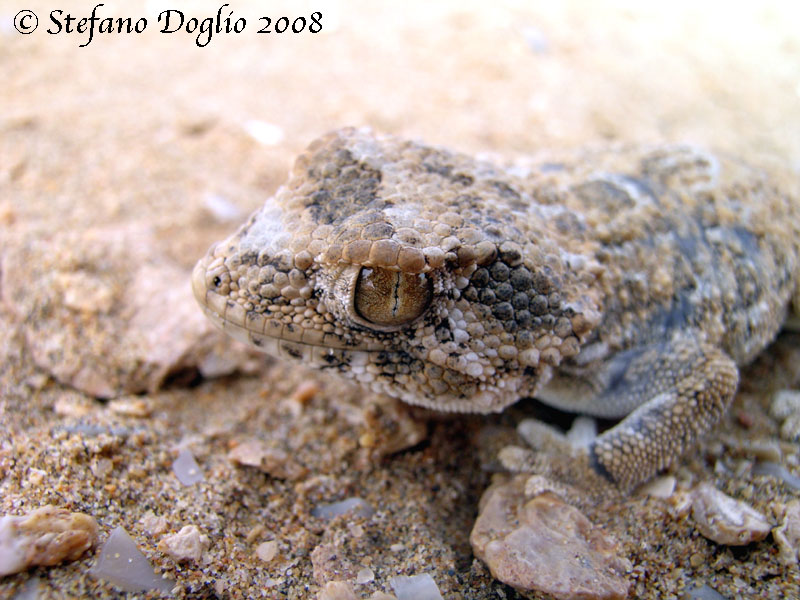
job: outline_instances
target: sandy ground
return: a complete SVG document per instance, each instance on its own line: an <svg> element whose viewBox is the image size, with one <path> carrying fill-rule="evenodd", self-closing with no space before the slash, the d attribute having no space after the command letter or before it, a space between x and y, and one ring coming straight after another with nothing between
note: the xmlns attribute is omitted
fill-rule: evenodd
<svg viewBox="0 0 800 600"><path fill-rule="evenodd" d="M144 227L152 234L154 253L186 275L171 284L188 288L188 272L196 260L280 185L295 154L315 137L338 126L363 125L470 152L511 158L542 150L588 144L685 140L800 174L800 10L777 0L765 3L509 2L406 2L403 9L364 2L231 2L227 9L248 22L241 34L215 33L205 48L197 45L197 33L159 33L158 12L187 4L162 0L104 3L99 16L146 18L149 26L142 34L99 34L84 48L89 33L46 34L53 9L89 17L94 3L0 2L0 257L36 241L30 261L57 260L70 242L49 240L99 229ZM29 333L62 335L41 310L22 314L7 302L0 311L0 514L21 514L48 503L94 515L103 540L115 526L123 525L157 569L176 581L175 598L315 598L323 580L344 579L367 567L374 578L354 587L359 598L384 589L394 575L430 573L445 598L519 598L472 557L468 536L482 490L488 485L486 437L511 430L522 414L541 414L531 401L495 418L446 418L369 398L337 381L265 361L224 378L173 377L168 388L123 400L140 408L100 401L63 383L31 355ZM634 565L632 596L677 597L706 584L727 597L800 597L798 567L779 564L772 539L736 550L709 542L655 499L637 498L593 519L613 533ZM768 415L771 393L795 383L798 341L789 337L748 370L729 418L676 472L687 481L707 480L766 513L798 493L774 478L751 476L757 444L777 446L785 466L798 474L798 444L778 438L779 424ZM96 556L90 552L83 560L0 579L0 597L12 596L36 576L41 598L125 596L113 587L86 575ZM156 548L163 535L193 524L211 538L201 561L178 564ZM283 452L280 472L235 466L226 455L242 441L256 439ZM309 16L321 12L321 33L257 34L259 16ZM371 517L344 516L327 522L311 515L317 505L356 496L375 509ZM205 476L203 483L180 485L170 468L180 448L190 448ZM419 433L426 439L399 454L378 457L375 440ZM40 28L29 36L15 32L13 18L22 8L37 12ZM31 264L29 293L23 268L14 284L35 305L43 275ZM202 18L215 15L221 3L196 2L184 13ZM277 555L267 562L256 556L259 543L277 540ZM166 532L154 532L144 517L150 513L167 518ZM316 381L311 394L298 393L298 385Z"/></svg>

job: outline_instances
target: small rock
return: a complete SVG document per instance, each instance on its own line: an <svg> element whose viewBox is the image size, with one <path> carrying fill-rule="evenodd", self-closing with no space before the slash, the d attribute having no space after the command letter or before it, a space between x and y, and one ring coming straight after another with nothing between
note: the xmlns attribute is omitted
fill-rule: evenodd
<svg viewBox="0 0 800 600"><path fill-rule="evenodd" d="M183 527L179 532L172 535L164 537L158 545L158 549L165 553L177 562L194 561L192 562L200 563L204 553L208 548L210 544L209 538L205 535L201 534L200 530L193 525Z"/></svg>
<svg viewBox="0 0 800 600"><path fill-rule="evenodd" d="M147 511L140 521L146 533L152 536L161 534L168 530L168 525L166 517L162 516L158 516L152 511Z"/></svg>
<svg viewBox="0 0 800 600"><path fill-rule="evenodd" d="M109 409L113 412L120 415L143 418L149 417L152 413L152 407L148 401L142 398L130 397L124 397L111 400L108 405Z"/></svg>
<svg viewBox="0 0 800 600"><path fill-rule="evenodd" d="M307 405L321 390L321 387L319 383L315 381L302 381L291 395L291 400L303 406Z"/></svg>
<svg viewBox="0 0 800 600"><path fill-rule="evenodd" d="M270 446L259 440L247 440L240 443L228 452L228 459L232 462L242 465L255 467L278 479L298 480L305 476L307 469L298 463L283 449Z"/></svg>
<svg viewBox="0 0 800 600"><path fill-rule="evenodd" d="M40 469L33 468L29 468L27 476L27 485L37 487L42 485L47 476L47 472ZM110 463L107 459L101 459L101 461L104 460ZM92 470L94 474L94 469L92 469Z"/></svg>
<svg viewBox="0 0 800 600"><path fill-rule="evenodd" d="M691 511L692 505L692 496L691 492L682 487L674 492L668 499L669 504L672 506L672 511L675 517L680 518L686 517Z"/></svg>
<svg viewBox="0 0 800 600"><path fill-rule="evenodd" d="M367 502L360 498L356 497L351 497L341 501L327 504L319 505L313 508L311 512L312 516L323 519L330 519L350 512L358 516L369 517L374 514L374 510Z"/></svg>
<svg viewBox="0 0 800 600"><path fill-rule="evenodd" d="M398 576L391 579L390 584L395 592L398 600L443 600L440 592L433 578L428 574L422 574L413 576Z"/></svg>
<svg viewBox="0 0 800 600"><path fill-rule="evenodd" d="M371 569L367 567L363 567L357 572L356 577L356 583L361 585L372 582L374 579L374 573Z"/></svg>
<svg viewBox="0 0 800 600"><path fill-rule="evenodd" d="M172 470L182 485L188 486L203 481L204 477L203 473L190 450L183 448L179 453L172 465Z"/></svg>
<svg viewBox="0 0 800 600"><path fill-rule="evenodd" d="M689 600L727 600L727 598L712 588L707 585L702 585L688 591L686 598Z"/></svg>
<svg viewBox="0 0 800 600"><path fill-rule="evenodd" d="M676 477L669 475L658 477L646 483L639 488L638 492L642 494L664 499L671 497L675 490L676 486Z"/></svg>
<svg viewBox="0 0 800 600"><path fill-rule="evenodd" d="M113 470L114 465L110 459L105 458L101 458L92 462L90 466L92 473L96 478L101 480L106 479Z"/></svg>
<svg viewBox="0 0 800 600"><path fill-rule="evenodd" d="M32 577L23 585L13 597L12 600L40 600L42 597L42 581L37 577Z"/></svg>
<svg viewBox="0 0 800 600"><path fill-rule="evenodd" d="M698 530L705 537L717 543L725 545L746 545L752 542L762 540L770 533L771 525L763 515L745 503L731 498L708 483L701 483L694 488L691 494L692 508L692 515Z"/></svg>
<svg viewBox="0 0 800 600"><path fill-rule="evenodd" d="M742 449L745 454L756 458L759 460L779 463L782 459L782 454L780 446L777 440L770 439L747 441L742 445Z"/></svg>
<svg viewBox="0 0 800 600"><path fill-rule="evenodd" d="M246 121L243 125L244 130L256 141L263 145L270 146L274 146L278 144L283 140L285 135L284 131L280 126L267 122L255 119L251 119Z"/></svg>
<svg viewBox="0 0 800 600"><path fill-rule="evenodd" d="M772 530L773 537L779 549L779 559L785 566L795 566L800 558L800 500L790 500L786 505L776 506L774 510L776 518L780 521L780 524Z"/></svg>
<svg viewBox="0 0 800 600"><path fill-rule="evenodd" d="M626 599L630 583L624 577L632 568L628 560L618 556L619 547L612 538L593 525L576 509L566 504L550 493L544 493L526 502L524 491L528 476L520 475L510 480L492 484L483 495L479 506L480 513L471 534L470 539L475 554L485 562L497 579L521 590L547 593L561 600Z"/></svg>
<svg viewBox="0 0 800 600"><path fill-rule="evenodd" d="M35 510L24 516L5 516L0 519L0 577L23 571L33 566L42 565L47 566L78 559L88 550L94 547L98 540L98 526L94 518L86 514L69 511L48 505Z"/></svg>
<svg viewBox="0 0 800 600"><path fill-rule="evenodd" d="M77 419L84 417L97 408L96 402L84 396L71 391L68 391L59 396L53 405L53 409L56 414L63 417L71 417Z"/></svg>
<svg viewBox="0 0 800 600"><path fill-rule="evenodd" d="M277 554L278 548L278 544L276 540L271 540L259 544L256 548L256 556L261 560L265 562L269 562L273 560Z"/></svg>
<svg viewBox="0 0 800 600"><path fill-rule="evenodd" d="M324 588L320 592L318 596L318 600L358 600L352 588L348 583L341 581L331 581L326 584Z"/></svg>
<svg viewBox="0 0 800 600"><path fill-rule="evenodd" d="M174 583L156 574L147 559L138 548L134 541L122 527L118 527L113 530L100 550L100 554L95 564L89 571L95 577L109 582L123 591L130 592L153 590L159 590L163 592L170 592Z"/></svg>
<svg viewBox="0 0 800 600"><path fill-rule="evenodd" d="M370 397L370 401L364 408L363 416L366 427L359 440L361 446L370 450L372 455L378 457L392 454L417 445L427 437L427 423L423 420L415 417L410 407L402 402L382 396Z"/></svg>
<svg viewBox="0 0 800 600"><path fill-rule="evenodd" d="M794 491L800 491L800 477L793 474L783 465L773 462L760 462L755 464L752 470L753 475L761 476L765 475L773 477L783 482L788 487Z"/></svg>
<svg viewBox="0 0 800 600"><path fill-rule="evenodd" d="M770 408L770 413L772 417L781 420L785 419L795 413L800 413L800 391L789 389L777 391L773 396Z"/></svg>
<svg viewBox="0 0 800 600"><path fill-rule="evenodd" d="M778 391L773 397L770 408L770 413L772 417L781 422L781 426L780 433L782 438L788 441L795 441L800 440L800 391L788 389Z"/></svg>
<svg viewBox="0 0 800 600"><path fill-rule="evenodd" d="M792 414L783 420L780 430L781 439L794 442L800 440L800 412Z"/></svg>

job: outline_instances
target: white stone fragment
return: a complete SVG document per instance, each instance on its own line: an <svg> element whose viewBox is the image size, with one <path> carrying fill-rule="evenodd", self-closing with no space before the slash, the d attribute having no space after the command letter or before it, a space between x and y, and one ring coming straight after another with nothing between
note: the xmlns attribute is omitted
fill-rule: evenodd
<svg viewBox="0 0 800 600"><path fill-rule="evenodd" d="M692 493L692 515L698 530L705 537L717 543L727 545L746 545L752 542L763 540L770 532L771 526L766 517L745 503L731 498L708 483L701 483L695 487Z"/></svg>
<svg viewBox="0 0 800 600"><path fill-rule="evenodd" d="M770 408L770 413L772 417L781 422L781 426L780 433L782 438L789 441L795 441L800 439L800 391L789 389L777 391L773 397Z"/></svg>
<svg viewBox="0 0 800 600"><path fill-rule="evenodd" d="M242 218L243 214L242 209L227 198L221 195L209 193L204 196L204 204L206 208L217 220L225 222L230 221L237 221Z"/></svg>
<svg viewBox="0 0 800 600"><path fill-rule="evenodd" d="M204 476L201 469L193 455L189 449L183 448L179 453L172 465L173 472L181 483L186 486L192 485L200 482L204 480Z"/></svg>
<svg viewBox="0 0 800 600"><path fill-rule="evenodd" d="M647 495L658 498L665 499L671 497L675 490L677 481L675 477L670 475L667 475L658 477L646 483L639 488L638 492L643 495Z"/></svg>
<svg viewBox="0 0 800 600"><path fill-rule="evenodd" d="M770 408L770 413L772 417L781 420L785 419L795 413L800 413L800 391L788 389L777 391L773 396Z"/></svg>
<svg viewBox="0 0 800 600"><path fill-rule="evenodd" d="M278 544L276 540L271 540L259 544L256 548L256 556L261 560L265 562L269 562L273 560L277 554L278 548Z"/></svg>
<svg viewBox="0 0 800 600"><path fill-rule="evenodd" d="M156 574L147 559L137 547L134 541L122 527L118 527L113 530L101 549L99 558L89 572L95 577L109 582L116 587L125 592L135 592L151 590L159 590L163 592L170 592L174 583Z"/></svg>
<svg viewBox="0 0 800 600"><path fill-rule="evenodd" d="M311 514L315 517L323 519L331 519L337 516L345 514L352 511L354 515L369 517L374 513L374 509L363 499L356 497L352 497L341 501L327 504L320 504L312 509Z"/></svg>
<svg viewBox="0 0 800 600"><path fill-rule="evenodd" d="M42 584L41 580L37 577L31 577L13 597L12 600L40 600L41 596Z"/></svg>
<svg viewBox="0 0 800 600"><path fill-rule="evenodd" d="M252 119L244 122L244 129L251 137L262 145L271 146L277 145L283 140L285 135L283 129L276 125L260 120Z"/></svg>
<svg viewBox="0 0 800 600"><path fill-rule="evenodd" d="M443 600L438 587L432 577L428 574L422 574L411 576L398 576L391 579L389 583L397 596L398 600Z"/></svg>
<svg viewBox="0 0 800 600"><path fill-rule="evenodd" d="M372 582L374 579L374 573L371 569L367 567L363 567L357 572L356 577L356 584L364 584Z"/></svg>
<svg viewBox="0 0 800 600"><path fill-rule="evenodd" d="M165 553L177 562L186 562L190 561L198 563L202 561L203 555L210 545L210 541L208 537L200 532L200 530L194 525L185 526L177 533L164 537L158 545L159 550Z"/></svg>

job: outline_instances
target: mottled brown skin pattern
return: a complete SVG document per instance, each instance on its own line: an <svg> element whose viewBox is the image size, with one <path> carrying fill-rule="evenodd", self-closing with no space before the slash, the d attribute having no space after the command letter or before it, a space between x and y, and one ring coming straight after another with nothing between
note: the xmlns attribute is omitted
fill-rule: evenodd
<svg viewBox="0 0 800 600"><path fill-rule="evenodd" d="M193 271L193 290L208 316L228 333L269 353L342 373L375 391L434 409L469 412L497 412L522 397L533 396L562 409L623 420L593 441L585 461L624 492L670 464L719 419L737 390L738 370L774 338L798 293L798 204L758 170L687 147L655 147L579 153L506 169L456 153L362 130L346 129L317 140L297 160L286 184L230 238L214 246Z"/></svg>

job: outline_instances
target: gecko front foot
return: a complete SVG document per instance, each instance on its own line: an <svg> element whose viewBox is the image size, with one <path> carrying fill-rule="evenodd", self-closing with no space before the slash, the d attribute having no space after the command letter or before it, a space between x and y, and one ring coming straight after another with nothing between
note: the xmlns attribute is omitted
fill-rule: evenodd
<svg viewBox="0 0 800 600"><path fill-rule="evenodd" d="M517 430L529 447L510 445L500 451L498 458L503 468L512 473L530 475L525 483L525 497L533 498L546 492L553 493L574 506L583 508L596 505L605 500L621 498L620 490L611 482L594 469L587 445L576 445L558 430L540 421L527 419L519 423Z"/></svg>

